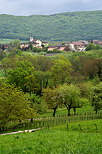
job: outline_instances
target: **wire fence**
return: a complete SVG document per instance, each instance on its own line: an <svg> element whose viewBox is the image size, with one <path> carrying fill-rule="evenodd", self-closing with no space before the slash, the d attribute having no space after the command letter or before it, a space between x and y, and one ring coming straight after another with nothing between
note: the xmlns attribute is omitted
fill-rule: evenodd
<svg viewBox="0 0 102 154"><path fill-rule="evenodd" d="M46 128L50 129L48 128L63 124L68 124L72 122L82 121L91 120L98 119L102 119L102 113L98 113L98 114L83 115L69 116L58 117L52 118L54 117L46 118L41 118L33 119L33 122L29 121L31 120L23 121L23 122L19 124L9 125L5 127L4 127L0 130L1 132L8 131L23 130L35 129L42 128L40 129Z"/></svg>

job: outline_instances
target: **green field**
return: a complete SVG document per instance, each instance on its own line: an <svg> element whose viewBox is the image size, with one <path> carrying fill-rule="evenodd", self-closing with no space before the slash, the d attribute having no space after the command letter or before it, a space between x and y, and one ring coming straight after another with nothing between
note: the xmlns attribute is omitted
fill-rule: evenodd
<svg viewBox="0 0 102 154"><path fill-rule="evenodd" d="M7 44L15 40L13 39L0 39L0 44ZM27 42L25 41L21 40L23 41L20 42Z"/></svg>
<svg viewBox="0 0 102 154"><path fill-rule="evenodd" d="M30 154L75 154L102 154L102 121L100 120L93 120L91 121L70 123L68 130L66 126L67 125L62 125L47 129L39 131L28 133L23 133L19 134L11 135L0 136L0 154L23 154L21 153ZM83 131L80 131L80 128L72 130L74 125L74 128L77 128L79 124L83 129ZM95 124L97 125L97 129L96 130ZM89 126L88 128L87 130L87 126Z"/></svg>

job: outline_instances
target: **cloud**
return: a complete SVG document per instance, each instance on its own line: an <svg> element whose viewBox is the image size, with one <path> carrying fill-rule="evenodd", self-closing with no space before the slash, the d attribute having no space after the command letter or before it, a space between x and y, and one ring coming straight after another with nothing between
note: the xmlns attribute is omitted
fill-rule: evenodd
<svg viewBox="0 0 102 154"><path fill-rule="evenodd" d="M78 11L97 10L101 10L102 8L102 1L100 0L94 1L96 0L0 0L0 14L7 14L20 15L24 15L41 14L52 14L61 12Z"/></svg>

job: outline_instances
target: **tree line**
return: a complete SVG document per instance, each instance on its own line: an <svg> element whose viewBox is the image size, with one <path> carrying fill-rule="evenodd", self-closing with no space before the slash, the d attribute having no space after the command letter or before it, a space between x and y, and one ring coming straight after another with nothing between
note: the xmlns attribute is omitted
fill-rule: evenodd
<svg viewBox="0 0 102 154"><path fill-rule="evenodd" d="M75 53L61 54L51 57L44 56L40 55L22 55L15 54L2 59L0 63L0 69L4 71L5 78L0 79L0 126L5 126L8 122L17 120L21 123L25 119L30 119L33 123L33 118L38 114L43 114L49 110L53 110L53 116L55 116L57 108L66 108L68 111L68 116L70 116L70 111L72 108L75 116L77 114L76 109L81 107L86 104L90 104L92 106L96 113L102 109L102 58L98 55L101 55L101 51L96 51L96 56L94 53L88 51L88 55L82 52L83 53Z"/></svg>

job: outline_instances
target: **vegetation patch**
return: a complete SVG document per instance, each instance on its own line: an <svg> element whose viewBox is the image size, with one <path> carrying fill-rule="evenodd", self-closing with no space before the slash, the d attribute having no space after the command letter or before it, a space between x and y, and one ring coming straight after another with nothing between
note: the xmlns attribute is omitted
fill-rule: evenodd
<svg viewBox="0 0 102 154"><path fill-rule="evenodd" d="M29 133L25 133L19 134L14 135L0 136L0 153L3 154L19 153L20 154L24 153L39 154L37 153L44 154L61 154L70 153L77 154L75 153L82 154L80 153L86 154L91 153L96 154L101 154L102 152L102 131L97 133L94 132L93 125L90 124L92 124L97 123L98 127L102 128L101 120L95 121L94 120L92 121L75 123L70 124L70 128L74 125L75 127L79 124L85 128L87 125L91 125L90 126L91 132L81 132L80 129L76 131L71 129L69 131L66 127L66 125L56 127L52 129Z"/></svg>

